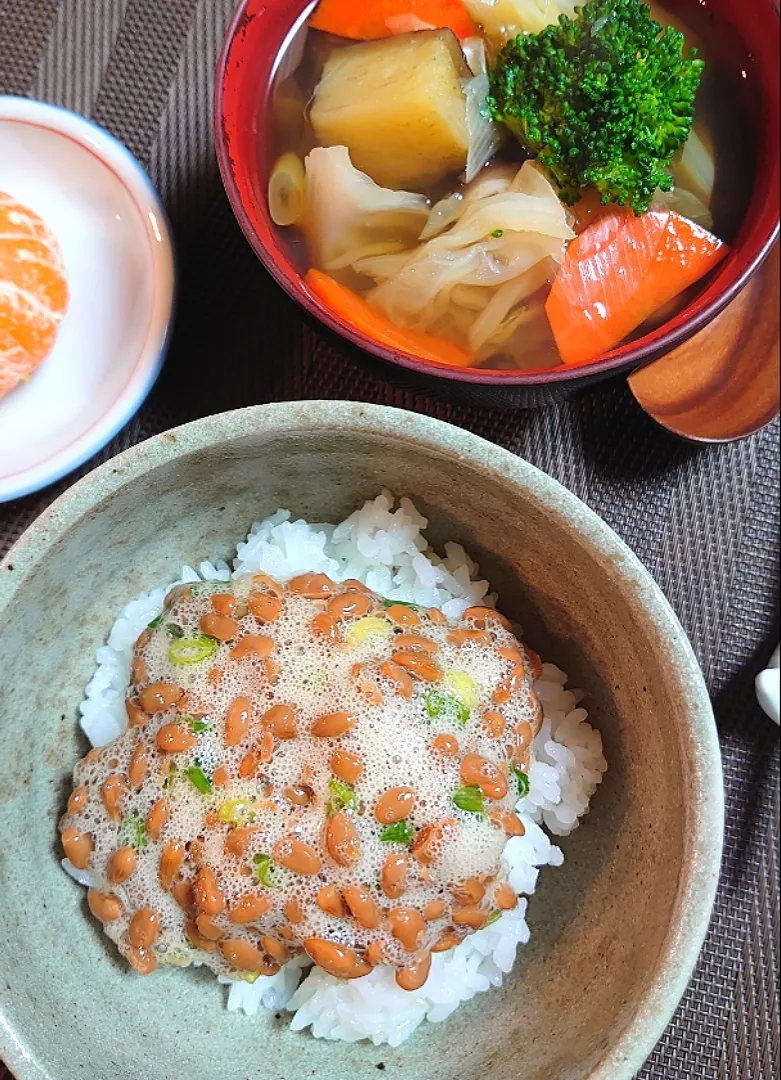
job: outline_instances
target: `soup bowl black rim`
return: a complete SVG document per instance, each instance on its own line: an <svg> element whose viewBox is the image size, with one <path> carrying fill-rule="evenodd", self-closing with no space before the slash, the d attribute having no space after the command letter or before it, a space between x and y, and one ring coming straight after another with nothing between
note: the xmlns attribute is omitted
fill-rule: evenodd
<svg viewBox="0 0 781 1080"><path fill-rule="evenodd" d="M718 316L745 287L767 258L780 236L781 222L777 213L773 226L738 278L683 324L658 335L614 350L595 362L571 367L529 372L449 367L432 363L375 344L336 319L304 289L296 288L260 239L245 209L230 163L231 159L228 136L224 123L224 90L231 49L245 22L254 17L246 12L251 0L239 0L227 29L218 60L214 93L214 129L220 174L233 212L249 244L266 269L287 294L315 320L343 339L383 361L423 376L460 384L473 384L495 387L539 387L600 381L623 373L627 375L688 341ZM291 9L288 37L279 44L279 52L290 37L310 16L317 5L317 0L275 0ZM778 19L781 8L778 0L764 0Z"/></svg>

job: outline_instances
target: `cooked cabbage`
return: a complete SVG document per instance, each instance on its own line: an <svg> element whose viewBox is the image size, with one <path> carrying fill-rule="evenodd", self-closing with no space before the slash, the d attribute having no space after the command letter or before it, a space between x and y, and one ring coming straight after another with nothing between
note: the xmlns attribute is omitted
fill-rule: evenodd
<svg viewBox="0 0 781 1080"><path fill-rule="evenodd" d="M527 161L509 189L481 199L464 199L462 216L451 228L421 245L417 251L365 259L352 267L377 281L366 300L397 324L411 328L460 335L464 325L463 310L464 288L470 289L467 307L471 314L467 334L471 348L479 349L498 331L517 305L542 287L551 275L551 260L559 264L563 259L566 242L574 237L565 212L552 186L537 165ZM474 288L482 289L485 301L481 304Z"/></svg>
<svg viewBox="0 0 781 1080"><path fill-rule="evenodd" d="M466 99L466 115L468 138L468 153L465 178L468 185L492 159L501 147L503 140L503 129L493 120L487 109L487 100L490 90L485 42L480 37L467 39L463 44L464 53L473 78L461 81Z"/></svg>
<svg viewBox="0 0 781 1080"><path fill-rule="evenodd" d="M558 263L551 259L544 259L535 263L526 271L498 288L482 312L470 328L469 333L470 346L475 350L487 343L501 343L509 338L518 324L521 312L517 311L518 306L545 286L550 284Z"/></svg>
<svg viewBox="0 0 781 1080"><path fill-rule="evenodd" d="M465 199L463 193L455 192L436 203L430 212L426 225L420 235L420 240L425 241L440 234L460 219L465 209Z"/></svg>
<svg viewBox="0 0 781 1080"><path fill-rule="evenodd" d="M713 232L713 216L711 210L695 194L683 187L676 185L672 191L667 193L658 190L655 195L652 207L671 210L685 217L709 231Z"/></svg>
<svg viewBox="0 0 781 1080"><path fill-rule="evenodd" d="M363 258L397 252L415 244L429 216L429 202L423 195L381 188L369 177L353 167L347 147L314 148L306 159L306 217L304 223L313 262L318 269L330 272L349 266Z"/></svg>
<svg viewBox="0 0 781 1080"><path fill-rule="evenodd" d="M457 192L440 200L432 209L420 239L424 241L440 234L461 218L471 202L507 192L518 175L518 165L496 164L482 170L479 176L469 184L463 192Z"/></svg>
<svg viewBox="0 0 781 1080"><path fill-rule="evenodd" d="M673 172L677 186L681 186L692 193L706 206L710 206L715 184L715 164L712 140L695 125L673 164Z"/></svg>

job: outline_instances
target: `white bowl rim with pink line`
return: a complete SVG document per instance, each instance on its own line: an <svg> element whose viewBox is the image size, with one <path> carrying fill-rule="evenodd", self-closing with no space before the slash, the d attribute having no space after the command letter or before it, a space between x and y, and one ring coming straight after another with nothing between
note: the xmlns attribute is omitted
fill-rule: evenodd
<svg viewBox="0 0 781 1080"><path fill-rule="evenodd" d="M0 95L0 188L39 214L54 232L63 255L71 295L53 352L28 381L0 399L0 503L35 492L62 478L100 451L132 418L153 387L165 357L174 305L175 267L171 235L161 200L145 171L128 150L103 129L71 111L29 99Z"/></svg>

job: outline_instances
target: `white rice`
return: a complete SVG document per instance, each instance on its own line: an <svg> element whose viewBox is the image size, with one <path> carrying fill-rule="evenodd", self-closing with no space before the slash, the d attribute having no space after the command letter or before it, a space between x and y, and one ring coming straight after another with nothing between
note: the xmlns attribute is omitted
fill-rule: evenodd
<svg viewBox="0 0 781 1080"><path fill-rule="evenodd" d="M487 581L477 579L478 568L459 544L447 543L444 558L431 551L423 534L428 522L404 497L396 509L394 497L385 491L337 526L309 524L282 510L253 526L245 543L239 543L232 568L224 561L184 567L178 580L128 603L114 624L107 645L97 651L98 666L81 705L81 727L93 745L107 745L126 731L125 692L129 684L133 647L142 630L162 611L165 595L174 584L203 580L224 580L261 570L283 582L305 571L324 572L337 581L355 577L384 597L439 608L453 620L474 604L496 605ZM260 1008L291 1011L293 1031L310 1028L314 1037L352 1042L364 1039L394 1047L405 1041L423 1021L444 1022L461 1003L501 983L513 966L518 945L529 941L526 898L515 909L471 936L450 952L433 955L430 977L420 991L409 993L396 986L393 968L381 965L364 978L347 983L310 966L307 958L295 958L275 976L230 983L227 1008L254 1016ZM547 835L568 836L578 825L607 768L600 733L589 725L579 691L566 690L567 674L547 662L535 687L543 708L544 722L533 746L529 793L515 807L527 834L509 839L504 850L511 885L519 895L533 895L542 866L561 866L565 857ZM76 871L65 861L64 868L83 885L90 885L90 874Z"/></svg>

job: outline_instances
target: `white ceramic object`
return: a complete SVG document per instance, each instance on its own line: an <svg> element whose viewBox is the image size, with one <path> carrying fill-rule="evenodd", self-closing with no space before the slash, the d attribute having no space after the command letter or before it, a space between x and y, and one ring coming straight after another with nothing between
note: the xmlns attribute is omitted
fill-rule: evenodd
<svg viewBox="0 0 781 1080"><path fill-rule="evenodd" d="M761 706L768 716L777 724L781 723L781 648L777 648L769 664L768 668L757 677L756 683L757 695Z"/></svg>
<svg viewBox="0 0 781 1080"><path fill-rule="evenodd" d="M130 420L153 386L164 358L173 306L175 272L171 239L161 202L147 175L128 151L108 133L74 113L27 99L0 96L0 188L30 207L47 222L61 246L71 298L53 352L27 383L0 399L0 503L43 488L79 466L98 451Z"/></svg>

